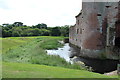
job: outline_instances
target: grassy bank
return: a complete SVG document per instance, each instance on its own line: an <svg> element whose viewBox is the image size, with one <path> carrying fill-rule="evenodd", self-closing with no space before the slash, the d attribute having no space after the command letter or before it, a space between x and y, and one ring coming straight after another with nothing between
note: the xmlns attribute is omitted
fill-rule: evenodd
<svg viewBox="0 0 120 80"><path fill-rule="evenodd" d="M58 67L47 66L43 65L29 64L13 63L3 63L3 78L88 78L88 79L89 80L89 78L116 78L117 77L112 77L103 75L96 73L94 73L82 70L70 69Z"/></svg>
<svg viewBox="0 0 120 80"><path fill-rule="evenodd" d="M61 44L57 42L63 40L63 37L51 37L41 36L39 37L17 37L5 38L1 39L3 44L3 77L6 78L114 78L117 76L111 77L107 76L90 72L87 71L83 68L79 66L74 64L74 65L67 62L63 59L58 56L47 55L45 50L48 49L55 49L58 47L64 46Z"/></svg>
<svg viewBox="0 0 120 80"><path fill-rule="evenodd" d="M25 45L25 43L30 43L30 42L35 40L39 38L40 38L42 39L38 39L44 43L41 43L41 48L42 46L45 50L45 48L48 49L46 48L51 49L56 48L62 46L59 44L58 43L56 39L58 38L58 40L62 40L64 38L60 37L52 37L42 36L40 37L12 37L4 38L0 38L0 43L1 41L3 45L2 46L2 53L6 53L6 51L10 51L8 50L13 49L20 46L21 45Z"/></svg>
<svg viewBox="0 0 120 80"><path fill-rule="evenodd" d="M30 39L28 42L27 39L21 39L26 41L27 42L22 45L17 46L16 48L12 49L11 48L6 51L6 53L3 53L3 61L7 62L11 62L26 63L37 64L44 65L53 66L57 66L69 68L76 69L83 69L83 68L79 66L74 64L74 65L67 62L62 58L61 58L58 56L51 55L47 55L46 51L44 50L47 49L55 49L55 48L63 46L62 44L61 44L57 42L63 39L63 37L35 37L34 38L34 39L31 39L31 38L33 38L33 37L30 38ZM12 39L20 40L20 38L14 38ZM8 39L9 41L9 38ZM3 44L4 46L4 43Z"/></svg>
<svg viewBox="0 0 120 80"><path fill-rule="evenodd" d="M8 50L13 49L23 44L32 40L33 39L35 38L29 37L10 37L8 38L0 38L0 42L2 42L2 53L6 53L6 51L10 51Z"/></svg>

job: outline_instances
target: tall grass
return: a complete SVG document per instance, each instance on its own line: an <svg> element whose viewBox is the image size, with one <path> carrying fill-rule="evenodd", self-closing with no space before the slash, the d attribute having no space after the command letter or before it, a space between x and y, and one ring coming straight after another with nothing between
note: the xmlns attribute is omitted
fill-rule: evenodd
<svg viewBox="0 0 120 80"><path fill-rule="evenodd" d="M10 62L26 63L34 64L38 64L52 66L58 66L67 68L78 69L85 69L80 66L76 64L71 64L67 62L62 58L61 58L58 56L51 55L47 55L46 51L44 50L49 49L57 49L55 48L60 47L63 45L57 42L63 39L62 37L38 37L34 39L35 40L30 41L23 45L21 45L18 47L14 49L10 49L5 53L7 54L3 54L3 61Z"/></svg>
<svg viewBox="0 0 120 80"><path fill-rule="evenodd" d="M57 49L59 47L63 46L63 44L61 44L57 41L62 40L59 38L55 38L57 39L51 38L48 40L47 39L43 41L40 45L41 48L50 50L51 49Z"/></svg>
<svg viewBox="0 0 120 80"><path fill-rule="evenodd" d="M16 46L20 46L20 45L32 40L32 38L20 37L12 37L8 38L2 38L1 37L0 42L4 43L2 45L2 53L6 53L6 51L8 51L12 49L18 47Z"/></svg>

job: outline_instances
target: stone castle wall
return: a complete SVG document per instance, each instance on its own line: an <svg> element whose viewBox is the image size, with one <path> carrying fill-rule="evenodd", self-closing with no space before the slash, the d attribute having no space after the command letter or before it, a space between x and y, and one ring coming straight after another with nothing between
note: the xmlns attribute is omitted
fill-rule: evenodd
<svg viewBox="0 0 120 80"><path fill-rule="evenodd" d="M76 23L75 25L70 27L70 31L69 35L70 35L69 39L70 43L75 45L79 47L81 51L79 52L82 52L78 55L80 56L92 58L109 59L119 59L120 57L119 58L120 38L120 6L119 2L83 2L82 7L82 11L76 17Z"/></svg>

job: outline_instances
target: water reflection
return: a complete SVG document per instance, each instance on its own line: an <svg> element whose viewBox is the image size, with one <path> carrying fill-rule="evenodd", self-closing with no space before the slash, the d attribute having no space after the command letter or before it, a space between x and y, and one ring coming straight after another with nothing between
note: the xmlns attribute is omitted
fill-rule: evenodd
<svg viewBox="0 0 120 80"><path fill-rule="evenodd" d="M58 50L46 50L48 55L58 55L62 58L64 58L67 62L71 62L71 59L69 58L71 53L70 49L72 48L69 46L69 43L67 43L65 44L64 45L62 48L58 48Z"/></svg>

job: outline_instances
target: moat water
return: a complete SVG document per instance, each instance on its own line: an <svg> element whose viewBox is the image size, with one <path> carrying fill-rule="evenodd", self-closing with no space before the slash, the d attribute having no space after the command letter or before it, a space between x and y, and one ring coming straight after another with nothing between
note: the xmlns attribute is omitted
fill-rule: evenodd
<svg viewBox="0 0 120 80"><path fill-rule="evenodd" d="M119 61L117 60L106 60L94 59L79 57L81 56L78 57L78 54L80 54L80 50L75 48L75 47L69 45L69 43L65 43L67 44L63 44L65 45L61 48L56 49L58 50L46 50L48 55L58 55L62 58L63 58L68 62L73 63L74 62L81 61L87 66L92 67L93 71L93 72L102 73L102 74L105 73L110 72L116 70L117 70L117 65ZM73 59L74 56L77 56L77 57Z"/></svg>

